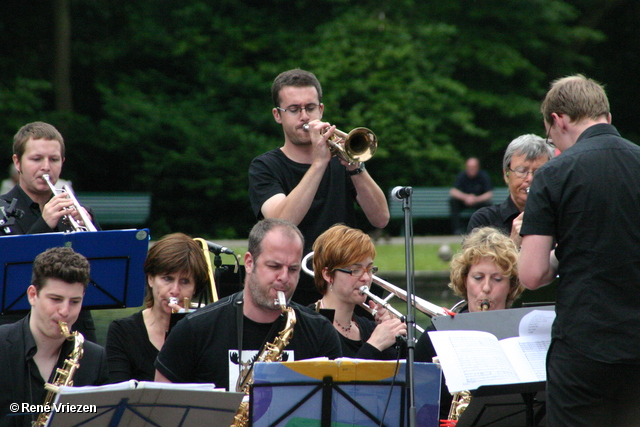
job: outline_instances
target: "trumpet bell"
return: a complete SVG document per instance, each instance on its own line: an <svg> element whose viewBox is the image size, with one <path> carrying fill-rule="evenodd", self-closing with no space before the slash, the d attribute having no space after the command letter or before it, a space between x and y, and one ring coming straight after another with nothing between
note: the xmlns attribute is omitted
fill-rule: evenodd
<svg viewBox="0 0 640 427"><path fill-rule="evenodd" d="M343 143L337 142L332 147L332 152L344 160L350 163L361 162L365 162L371 158L376 153L378 142L377 136L369 129L364 127L357 127L343 137L339 135L339 139L344 141Z"/></svg>
<svg viewBox="0 0 640 427"><path fill-rule="evenodd" d="M365 162L373 157L377 149L378 143L377 137L370 129L363 127L358 127L348 133L335 129L333 134L327 141L331 154L351 164L358 162ZM309 124L305 123L302 127L304 131L309 132ZM328 128L324 128L323 133L326 133Z"/></svg>

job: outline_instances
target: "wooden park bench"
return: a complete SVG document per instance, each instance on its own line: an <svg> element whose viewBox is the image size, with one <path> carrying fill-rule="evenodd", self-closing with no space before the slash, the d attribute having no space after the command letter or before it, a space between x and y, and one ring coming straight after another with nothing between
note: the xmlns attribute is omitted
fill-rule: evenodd
<svg viewBox="0 0 640 427"><path fill-rule="evenodd" d="M92 208L96 218L101 227L110 226L109 228L120 226L125 226L127 227L144 225L149 217L151 206L151 193L125 192L79 192L74 194L81 205L88 206Z"/></svg>
<svg viewBox="0 0 640 427"><path fill-rule="evenodd" d="M450 187L413 187L412 200L412 218L417 219L425 218L428 219L446 219L450 217L449 196ZM404 218L404 213L402 209L403 202L395 199L390 193L388 199L391 219ZM503 202L509 194L508 187L497 187L493 189L493 196L492 203L494 204ZM461 218L469 218L474 211L470 209L466 209L461 212Z"/></svg>

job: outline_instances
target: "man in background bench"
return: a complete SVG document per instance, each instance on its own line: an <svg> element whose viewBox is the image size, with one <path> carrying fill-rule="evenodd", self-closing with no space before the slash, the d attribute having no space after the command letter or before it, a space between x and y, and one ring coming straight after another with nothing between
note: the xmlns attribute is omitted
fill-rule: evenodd
<svg viewBox="0 0 640 427"><path fill-rule="evenodd" d="M480 161L476 158L468 158L465 164L465 170L459 173L456 178L454 186L450 191L450 210L452 230L453 234L461 235L463 231L461 224L460 214L462 210L469 208L476 210L484 206L488 206L491 202L493 195L492 191L493 187L488 174L480 168Z"/></svg>
<svg viewBox="0 0 640 427"><path fill-rule="evenodd" d="M554 156L554 148L545 142L543 138L533 134L522 135L511 141L506 150L503 159L503 178L509 189L509 195L503 202L478 209L470 218L467 229L467 235L475 228L485 226L493 226L505 232L520 247L522 239L519 233L529 188L535 173L540 167Z"/></svg>

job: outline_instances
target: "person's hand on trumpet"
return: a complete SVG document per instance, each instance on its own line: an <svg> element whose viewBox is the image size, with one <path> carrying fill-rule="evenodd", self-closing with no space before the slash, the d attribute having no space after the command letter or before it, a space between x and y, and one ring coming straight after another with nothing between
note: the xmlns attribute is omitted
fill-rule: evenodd
<svg viewBox="0 0 640 427"><path fill-rule="evenodd" d="M401 336L405 337L407 333L407 324L396 317L391 318L387 318L377 325L367 342L369 344L381 351L395 345L397 336Z"/></svg>
<svg viewBox="0 0 640 427"><path fill-rule="evenodd" d="M365 303L370 307L373 316L376 323L379 324L383 322L388 319L397 318L385 308L381 305L372 300L370 300Z"/></svg>
<svg viewBox="0 0 640 427"><path fill-rule="evenodd" d="M336 126L317 119L311 121L306 124L309 130L313 152L314 161L317 159L323 161L329 161L334 154L331 150L328 140L333 136L336 131ZM341 164L347 168L347 170L352 171L360 167L360 162L354 162L350 163L338 155Z"/></svg>
<svg viewBox="0 0 640 427"><path fill-rule="evenodd" d="M51 198L44 206L42 212L42 216L44 220L51 229L55 229L59 221L63 216L71 214L75 218L81 216L72 208L73 204L73 201L69 199L65 193L60 193Z"/></svg>
<svg viewBox="0 0 640 427"><path fill-rule="evenodd" d="M316 161L324 163L328 163L332 156L327 140L332 136L337 126L332 126L328 123L327 123L317 119L307 122L309 135L311 140L313 161L315 163Z"/></svg>

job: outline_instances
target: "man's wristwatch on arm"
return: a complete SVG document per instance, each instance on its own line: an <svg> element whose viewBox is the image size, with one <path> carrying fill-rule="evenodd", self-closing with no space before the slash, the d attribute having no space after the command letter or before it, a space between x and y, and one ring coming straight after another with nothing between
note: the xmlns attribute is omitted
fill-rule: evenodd
<svg viewBox="0 0 640 427"><path fill-rule="evenodd" d="M349 175L352 176L357 175L361 173L365 170L365 164L364 162L360 162L358 168L349 171Z"/></svg>

